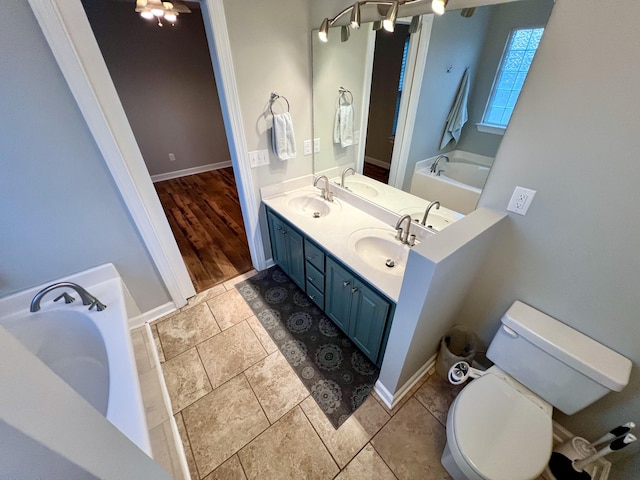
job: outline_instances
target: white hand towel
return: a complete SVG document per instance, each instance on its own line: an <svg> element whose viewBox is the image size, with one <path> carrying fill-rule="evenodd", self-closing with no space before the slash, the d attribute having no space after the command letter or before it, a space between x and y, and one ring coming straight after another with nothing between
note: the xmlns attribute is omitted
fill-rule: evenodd
<svg viewBox="0 0 640 480"><path fill-rule="evenodd" d="M351 105L341 105L337 108L334 129L334 143L339 143L343 148L354 144L353 127L353 109Z"/></svg>
<svg viewBox="0 0 640 480"><path fill-rule="evenodd" d="M441 151L453 140L456 144L459 140L462 129L468 119L467 107L469 90L468 68L464 73L455 100L454 104L446 119L445 129L440 146Z"/></svg>
<svg viewBox="0 0 640 480"><path fill-rule="evenodd" d="M283 113L273 115L272 140L272 146L277 157L282 161L294 158L296 157L296 144L292 120L288 111Z"/></svg>

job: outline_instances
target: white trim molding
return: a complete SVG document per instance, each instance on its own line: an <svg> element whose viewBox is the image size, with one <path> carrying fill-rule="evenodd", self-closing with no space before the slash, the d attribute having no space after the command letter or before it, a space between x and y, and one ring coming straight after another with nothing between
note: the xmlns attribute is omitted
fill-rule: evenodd
<svg viewBox="0 0 640 480"><path fill-rule="evenodd" d="M228 161L212 164L203 165L199 166L155 175L150 176L153 183L182 177L230 167L232 166L232 162Z"/></svg>
<svg viewBox="0 0 640 480"><path fill-rule="evenodd" d="M437 353L430 357L427 361L409 380L394 393L392 393L378 380L374 387L375 391L388 408L391 409L400 403L403 397L408 394L411 389L435 366L437 355Z"/></svg>

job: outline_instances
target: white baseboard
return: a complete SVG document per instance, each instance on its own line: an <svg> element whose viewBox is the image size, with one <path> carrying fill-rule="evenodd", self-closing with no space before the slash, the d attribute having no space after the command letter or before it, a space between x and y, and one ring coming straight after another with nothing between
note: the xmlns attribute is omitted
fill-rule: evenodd
<svg viewBox="0 0 640 480"><path fill-rule="evenodd" d="M391 409L398 404L407 393L427 374L429 370L435 366L437 355L437 353L430 357L427 361L408 381L393 394L378 380L375 385L375 391L388 408Z"/></svg>
<svg viewBox="0 0 640 480"><path fill-rule="evenodd" d="M154 183L181 177L215 170L230 167L232 166L232 162L230 161L221 162L213 164L209 164L176 171L159 174L151 176L151 179Z"/></svg>
<svg viewBox="0 0 640 480"><path fill-rule="evenodd" d="M365 157L365 162L379 167L388 170L390 169L390 163L382 161L372 157L366 156Z"/></svg>
<svg viewBox="0 0 640 480"><path fill-rule="evenodd" d="M130 329L138 328L142 326L146 323L149 323L177 310L177 308L173 302L169 302L159 306L149 311L143 313L137 316L132 317L128 319L128 324Z"/></svg>

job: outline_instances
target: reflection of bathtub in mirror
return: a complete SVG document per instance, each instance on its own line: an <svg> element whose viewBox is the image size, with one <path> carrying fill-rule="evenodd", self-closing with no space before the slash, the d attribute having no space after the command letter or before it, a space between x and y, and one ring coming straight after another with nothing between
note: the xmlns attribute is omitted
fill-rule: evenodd
<svg viewBox="0 0 640 480"><path fill-rule="evenodd" d="M427 199L438 199L443 206L466 215L475 209L480 195L489 173L493 158L462 151L456 150L447 154L449 162L442 160L438 163L437 172L433 173L429 169L438 156L434 156L416 163L410 189L411 194Z"/></svg>

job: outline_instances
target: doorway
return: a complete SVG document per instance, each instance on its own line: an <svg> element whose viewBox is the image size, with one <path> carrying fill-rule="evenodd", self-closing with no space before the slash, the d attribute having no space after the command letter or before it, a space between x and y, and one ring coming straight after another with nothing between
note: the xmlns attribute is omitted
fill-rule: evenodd
<svg viewBox="0 0 640 480"><path fill-rule="evenodd" d="M134 5L127 2L96 0L81 0L125 112L196 292L200 292L253 268L227 141L208 44L199 3L189 2L190 13L180 15L174 27L166 22L163 27L142 18L134 11Z"/></svg>

